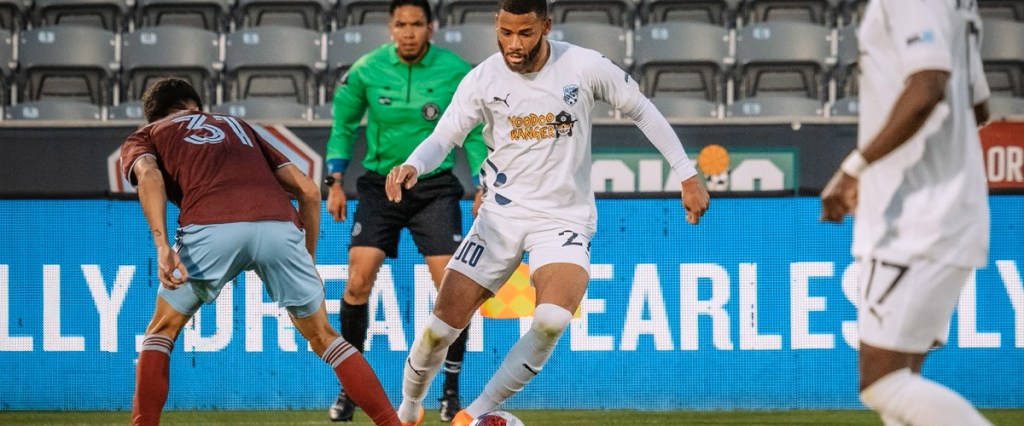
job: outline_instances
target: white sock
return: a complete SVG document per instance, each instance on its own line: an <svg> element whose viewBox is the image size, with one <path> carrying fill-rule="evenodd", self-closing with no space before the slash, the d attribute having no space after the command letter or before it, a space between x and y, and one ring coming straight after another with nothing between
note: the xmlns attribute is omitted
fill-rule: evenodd
<svg viewBox="0 0 1024 426"><path fill-rule="evenodd" d="M493 410L504 401L522 389L541 370L553 351L560 337L572 318L572 314L563 308L552 304L541 304L536 307L532 326L528 332L510 349L501 365L486 385L480 396L466 408L467 413L474 417Z"/></svg>
<svg viewBox="0 0 1024 426"><path fill-rule="evenodd" d="M453 328L432 314L428 318L422 332L415 338L404 366L402 390L403 399L397 411L400 421L407 422L412 422L418 419L419 413L423 400L434 377L445 359L448 347L457 339L462 330Z"/></svg>
<svg viewBox="0 0 1024 426"><path fill-rule="evenodd" d="M913 373L908 369L901 369L886 375L869 386L860 393L860 399L865 405L879 413L885 420L899 422L898 424L925 425L987 426L991 424L964 398L950 389Z"/></svg>

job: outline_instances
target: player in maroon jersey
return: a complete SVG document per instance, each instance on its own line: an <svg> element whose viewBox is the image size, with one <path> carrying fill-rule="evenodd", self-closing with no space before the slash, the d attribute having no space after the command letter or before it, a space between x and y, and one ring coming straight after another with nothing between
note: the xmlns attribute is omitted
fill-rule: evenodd
<svg viewBox="0 0 1024 426"><path fill-rule="evenodd" d="M235 117L203 113L200 96L185 80L167 78L152 85L143 96L143 109L149 124L129 136L120 148L123 175L138 188L140 202L155 244L160 286L152 320L147 327L138 360L132 424L157 425L168 393L169 357L179 332L203 303L213 302L225 284L244 270L254 270L264 283L271 298L289 312L293 324L308 341L315 353L331 366L351 396L378 425L399 425L396 414L373 371L360 353L331 327L325 313L323 284L314 266L321 202L319 187L245 122ZM166 204L168 200L180 207L179 225L173 249L169 246L166 230ZM298 211L291 205L289 194L298 199Z"/></svg>

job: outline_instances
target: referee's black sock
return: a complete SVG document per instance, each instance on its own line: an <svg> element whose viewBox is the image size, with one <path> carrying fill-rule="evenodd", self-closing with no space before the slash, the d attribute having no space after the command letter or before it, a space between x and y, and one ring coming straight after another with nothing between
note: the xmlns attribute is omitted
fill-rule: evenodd
<svg viewBox="0 0 1024 426"><path fill-rule="evenodd" d="M340 328L342 336L352 345L361 352L363 352L366 339L369 319L368 304L353 305L348 303L342 297L339 315L340 319Z"/></svg>
<svg viewBox="0 0 1024 426"><path fill-rule="evenodd" d="M447 394L451 393L458 394L459 388L459 376L467 344L469 325L461 333L448 349L444 365L445 378L443 386L443 392Z"/></svg>

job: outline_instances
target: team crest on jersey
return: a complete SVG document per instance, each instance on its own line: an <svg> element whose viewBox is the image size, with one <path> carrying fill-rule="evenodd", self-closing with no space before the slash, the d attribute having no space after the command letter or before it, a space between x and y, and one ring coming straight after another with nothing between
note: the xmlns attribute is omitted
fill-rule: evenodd
<svg viewBox="0 0 1024 426"><path fill-rule="evenodd" d="M567 104L571 106L575 104L578 100L579 86L576 84L571 84L563 87L563 99Z"/></svg>
<svg viewBox="0 0 1024 426"><path fill-rule="evenodd" d="M567 136L571 137L573 134L573 128L576 121L569 113L562 111L554 117L554 121L547 123L555 129L555 138L557 139L561 136Z"/></svg>
<svg viewBox="0 0 1024 426"><path fill-rule="evenodd" d="M440 114L440 107L436 104L432 102L427 102L421 109L421 115L425 120L429 121L433 121L437 119Z"/></svg>

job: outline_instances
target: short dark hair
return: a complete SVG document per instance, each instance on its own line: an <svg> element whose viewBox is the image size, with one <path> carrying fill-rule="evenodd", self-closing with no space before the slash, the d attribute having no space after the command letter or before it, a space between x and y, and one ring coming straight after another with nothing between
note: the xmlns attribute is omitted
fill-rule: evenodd
<svg viewBox="0 0 1024 426"><path fill-rule="evenodd" d="M547 2L546 0L499 0L499 10L518 15L528 14L532 12L536 14L539 18L546 18L548 13Z"/></svg>
<svg viewBox="0 0 1024 426"><path fill-rule="evenodd" d="M430 4L428 0L392 0L389 10L389 16L394 16L395 10L402 6L413 6L421 8L426 18L428 24L432 23L433 21L432 13Z"/></svg>
<svg viewBox="0 0 1024 426"><path fill-rule="evenodd" d="M144 93L142 97L143 109L147 122L152 122L163 118L175 111L188 108L190 101L195 103L200 110L204 107L200 96L195 89L188 81L178 78L164 78L151 85Z"/></svg>

